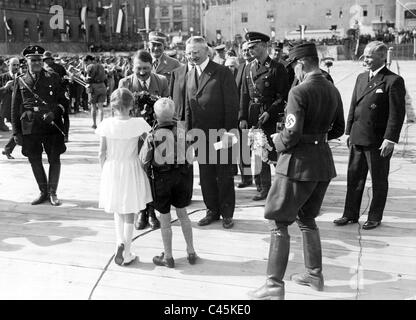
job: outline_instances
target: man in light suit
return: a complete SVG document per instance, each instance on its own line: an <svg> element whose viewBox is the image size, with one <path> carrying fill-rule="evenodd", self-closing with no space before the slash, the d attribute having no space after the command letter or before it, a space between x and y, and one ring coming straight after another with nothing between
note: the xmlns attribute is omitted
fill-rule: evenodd
<svg viewBox="0 0 416 320"><path fill-rule="evenodd" d="M206 41L203 37L191 37L186 44L186 53L188 60L192 65L192 69L188 71L186 99L186 111L185 116L187 129L197 129L205 134L207 141L205 155L198 154L202 195L207 209L207 215L197 223L201 226L208 225L223 216L223 227L227 229L233 227L233 217L235 206L234 176L237 172L237 166L233 165L229 156L227 163L221 163L221 151L215 151L213 144L218 141L209 141L209 133L218 130L237 130L238 122L238 96L237 87L231 71L227 68L209 60L208 55L209 50ZM224 134L221 139L227 141ZM223 150L226 154L229 149Z"/></svg>
<svg viewBox="0 0 416 320"><path fill-rule="evenodd" d="M349 223L357 223L360 215L360 208L368 170L370 171L372 183L373 194L367 220L362 227L367 230L377 228L381 222L388 192L388 178L391 159L395 144L398 143L405 114L405 89L404 80L385 66L388 48L383 42L375 41L367 45L364 52L364 61L367 71L359 75L354 89L346 127L346 134L349 135L347 142L350 149L347 180L347 191L343 216L333 222L340 227Z"/></svg>
<svg viewBox="0 0 416 320"><path fill-rule="evenodd" d="M152 62L153 69L152 71L157 74L165 76L169 82L171 77L172 71L181 66L181 63L177 60L165 54L166 37L163 33L154 31L149 33L149 50L152 56L153 61Z"/></svg>
<svg viewBox="0 0 416 320"><path fill-rule="evenodd" d="M119 88L128 88L132 93L137 92L146 91L153 95L164 97L169 97L169 88L167 79L164 76L156 74L152 72L152 58L149 52L141 50L134 56L133 67L133 74L120 80L119 84ZM160 224L155 214L154 209L151 205L148 205L146 209L141 211L138 218L135 223L136 230L144 229L149 224L153 230L160 228Z"/></svg>

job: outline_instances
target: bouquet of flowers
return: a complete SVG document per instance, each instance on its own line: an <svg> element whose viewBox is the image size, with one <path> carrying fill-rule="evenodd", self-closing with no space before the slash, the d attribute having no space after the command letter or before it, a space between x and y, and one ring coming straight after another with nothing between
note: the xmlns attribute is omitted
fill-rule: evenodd
<svg viewBox="0 0 416 320"><path fill-rule="evenodd" d="M156 101L161 97L153 95L146 91L142 91L140 92L134 92L134 106L131 112L131 116L136 117L142 117L152 126L155 120L154 117L154 105Z"/></svg>
<svg viewBox="0 0 416 320"><path fill-rule="evenodd" d="M261 129L257 129L253 128L249 130L248 135L248 143L252 152L253 156L255 156L255 159L260 158L263 162L270 163L270 161L268 157L269 152L273 150L273 148L269 143L267 138L263 130Z"/></svg>

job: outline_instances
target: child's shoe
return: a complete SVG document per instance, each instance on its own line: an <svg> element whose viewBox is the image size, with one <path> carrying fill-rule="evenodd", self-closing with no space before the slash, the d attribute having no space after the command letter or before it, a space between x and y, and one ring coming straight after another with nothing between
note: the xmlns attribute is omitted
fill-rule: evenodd
<svg viewBox="0 0 416 320"><path fill-rule="evenodd" d="M129 265L135 261L138 257L133 253L131 253L129 254L124 256L124 261L123 266L125 266Z"/></svg>
<svg viewBox="0 0 416 320"><path fill-rule="evenodd" d="M118 265L122 265L124 261L123 255L124 249L124 244L120 244L117 249L116 256L115 254L115 259L114 259L116 264Z"/></svg>
<svg viewBox="0 0 416 320"><path fill-rule="evenodd" d="M165 255L163 251L160 256L155 256L153 259L153 263L158 266L165 266L169 268L174 268L174 259L172 258L165 258Z"/></svg>

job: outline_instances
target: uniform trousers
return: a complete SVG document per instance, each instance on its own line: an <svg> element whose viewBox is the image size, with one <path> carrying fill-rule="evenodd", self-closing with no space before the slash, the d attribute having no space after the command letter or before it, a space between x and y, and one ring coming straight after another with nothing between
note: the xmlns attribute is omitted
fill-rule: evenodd
<svg viewBox="0 0 416 320"><path fill-rule="evenodd" d="M382 219L388 192L388 178L390 167L390 161L392 154L386 157L381 157L379 147L368 147L355 145L351 145L349 157L347 180L347 192L343 216L352 219L358 219L359 217L363 193L365 187L368 171L370 172L372 183L372 198L367 220L376 221L381 221Z"/></svg>
<svg viewBox="0 0 416 320"><path fill-rule="evenodd" d="M328 181L298 181L282 175L277 174L267 197L265 205L265 218L270 220L272 231L276 228L285 228L296 221L302 230L317 230L315 219L319 214L325 194L330 182Z"/></svg>

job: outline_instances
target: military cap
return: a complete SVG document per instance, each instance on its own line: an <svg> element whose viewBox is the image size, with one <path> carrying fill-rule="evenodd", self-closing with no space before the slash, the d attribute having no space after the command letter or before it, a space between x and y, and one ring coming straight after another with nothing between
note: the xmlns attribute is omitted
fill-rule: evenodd
<svg viewBox="0 0 416 320"><path fill-rule="evenodd" d="M313 57L318 57L316 46L314 43L303 43L292 47L289 51L289 58L287 62L292 63L302 58L310 56Z"/></svg>
<svg viewBox="0 0 416 320"><path fill-rule="evenodd" d="M43 60L52 59L53 59L52 52L48 51L45 51L43 54Z"/></svg>
<svg viewBox="0 0 416 320"><path fill-rule="evenodd" d="M149 33L149 42L157 43L162 44L164 45L167 38L167 36L161 32L153 31Z"/></svg>
<svg viewBox="0 0 416 320"><path fill-rule="evenodd" d="M19 63L21 67L27 65L26 59L24 58L20 58L19 61Z"/></svg>
<svg viewBox="0 0 416 320"><path fill-rule="evenodd" d="M35 46L29 46L24 49L22 53L22 55L25 57L38 56L43 56L45 49L37 45L33 45Z"/></svg>
<svg viewBox="0 0 416 320"><path fill-rule="evenodd" d="M220 51L224 50L226 46L224 45L226 44L222 44L220 45L219 45L214 48L216 51Z"/></svg>
<svg viewBox="0 0 416 320"><path fill-rule="evenodd" d="M262 33L258 32L247 32L245 36L245 38L247 41L248 46L261 42L266 42L266 43L270 41L270 37Z"/></svg>

